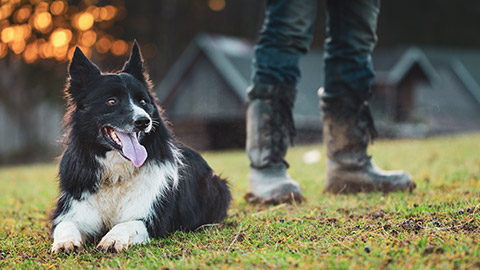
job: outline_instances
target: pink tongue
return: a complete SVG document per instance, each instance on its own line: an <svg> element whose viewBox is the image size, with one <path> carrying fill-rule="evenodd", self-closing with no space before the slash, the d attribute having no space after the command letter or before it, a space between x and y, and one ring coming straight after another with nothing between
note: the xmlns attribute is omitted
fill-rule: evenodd
<svg viewBox="0 0 480 270"><path fill-rule="evenodd" d="M115 132L122 143L123 147L122 149L123 153L137 168L143 165L147 157L147 152L144 146L139 144L136 133L124 133L119 131L115 131Z"/></svg>

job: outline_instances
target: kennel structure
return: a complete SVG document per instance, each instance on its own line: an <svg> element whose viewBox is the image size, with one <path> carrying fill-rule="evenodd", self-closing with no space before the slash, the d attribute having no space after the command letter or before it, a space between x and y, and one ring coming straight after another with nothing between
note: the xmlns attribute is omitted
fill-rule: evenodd
<svg viewBox="0 0 480 270"><path fill-rule="evenodd" d="M480 71L480 51L469 51L440 48L424 48L409 46L390 49L379 49L374 52L373 59L376 76L373 87L373 95L370 102L380 135L386 137L423 137L440 133L460 132L480 129ZM245 39L209 34L199 34L191 42L158 86L154 90L177 137L187 144L198 149L211 149L244 148L245 132L246 89L249 84L254 43ZM320 141L322 125L317 91L323 84L323 50L314 48L299 61L302 77L298 86L298 93L293 113L297 131L295 143L306 143Z"/></svg>

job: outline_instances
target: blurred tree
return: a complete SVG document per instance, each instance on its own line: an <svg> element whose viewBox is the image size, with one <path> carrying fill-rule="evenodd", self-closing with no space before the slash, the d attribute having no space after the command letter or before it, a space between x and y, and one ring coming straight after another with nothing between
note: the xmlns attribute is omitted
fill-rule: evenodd
<svg viewBox="0 0 480 270"><path fill-rule="evenodd" d="M100 54L124 55L128 53L129 44L124 40L116 38L115 23L125 18L126 14L124 2L120 0L102 1L102 5L97 5L99 1L91 0L72 1L52 0L0 0L0 103L16 127L22 129L20 141L24 142L22 149L17 150L19 156L32 157L45 149L37 139L36 131L32 122L32 114L42 101L48 98L58 99L65 80L65 69L66 63L71 57L76 46L80 47L86 55L90 56L93 52ZM13 127L2 127L7 129Z"/></svg>

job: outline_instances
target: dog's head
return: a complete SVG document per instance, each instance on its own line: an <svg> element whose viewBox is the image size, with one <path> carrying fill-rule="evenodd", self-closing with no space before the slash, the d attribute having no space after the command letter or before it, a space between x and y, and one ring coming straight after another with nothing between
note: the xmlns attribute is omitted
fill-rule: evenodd
<svg viewBox="0 0 480 270"><path fill-rule="evenodd" d="M70 123L71 133L75 133L76 138L83 142L91 144L108 151L119 151L123 156L131 161L136 167L140 167L145 161L148 153L142 143L142 139L154 129L154 124L160 121L159 113L155 104L154 98L150 92L150 85L148 77L144 72L142 56L138 44L134 42L129 60L125 64L121 72L113 73L101 73L98 67L89 60L77 46L69 68L69 84L65 92L71 108Z"/></svg>

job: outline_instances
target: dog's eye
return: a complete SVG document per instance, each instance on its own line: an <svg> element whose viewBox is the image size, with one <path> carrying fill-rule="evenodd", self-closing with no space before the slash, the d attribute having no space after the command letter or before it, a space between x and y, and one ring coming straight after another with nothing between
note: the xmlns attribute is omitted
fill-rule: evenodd
<svg viewBox="0 0 480 270"><path fill-rule="evenodd" d="M117 101L115 98L111 98L109 99L105 102L109 105L114 105L118 102Z"/></svg>
<svg viewBox="0 0 480 270"><path fill-rule="evenodd" d="M139 104L140 103L142 105L146 105L146 102L144 99L140 100Z"/></svg>

